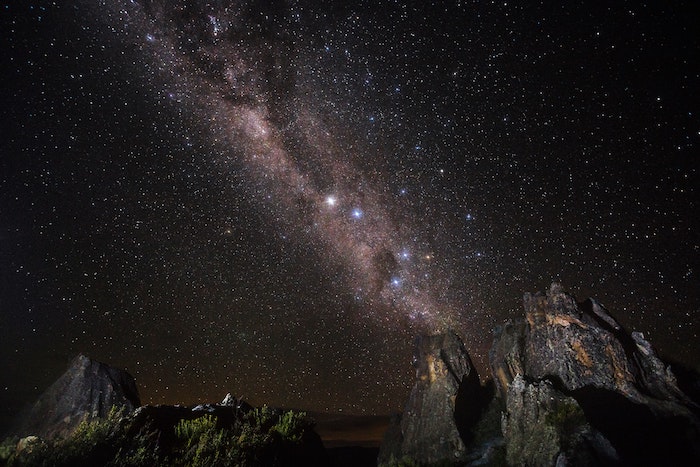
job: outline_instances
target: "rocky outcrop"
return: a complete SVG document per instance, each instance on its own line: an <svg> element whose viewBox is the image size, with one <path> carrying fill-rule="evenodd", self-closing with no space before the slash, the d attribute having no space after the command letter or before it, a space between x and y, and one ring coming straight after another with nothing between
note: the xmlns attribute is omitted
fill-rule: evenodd
<svg viewBox="0 0 700 467"><path fill-rule="evenodd" d="M48 439L58 436L68 436L84 419L106 418L113 408L129 413L140 405L140 401L134 379L130 374L124 371L93 360L83 355L79 355L72 362L66 372L43 393L26 414L22 416L13 432L17 436L35 435L43 439Z"/></svg>
<svg viewBox="0 0 700 467"><path fill-rule="evenodd" d="M378 466L391 465L402 458L402 452L403 436L401 430L401 424L402 414L395 414L391 416L387 429L384 434L380 447L377 462Z"/></svg>
<svg viewBox="0 0 700 467"><path fill-rule="evenodd" d="M390 426L386 440L381 449L379 460L380 464L407 458L422 465L441 462L456 463L464 458L466 449L463 439L463 431L475 417L474 409L480 404L469 404L470 399L478 399L480 392L479 379L461 340L454 332L449 331L443 334L417 337L413 364L416 370L416 380L402 416Z"/></svg>
<svg viewBox="0 0 700 467"><path fill-rule="evenodd" d="M627 333L599 302L590 299L580 304L555 283L546 294L526 294L524 298L525 318L498 329L490 355L490 364L498 394L505 402L503 429L509 463L528 465L559 465L573 462L577 465L596 465L600 463L666 464L675 461L700 460L700 424L695 413L697 407L679 387L671 369L660 360L641 333Z"/></svg>
<svg viewBox="0 0 700 467"><path fill-rule="evenodd" d="M506 442L506 458L509 465L535 465L539 466L556 465L610 465L619 461L616 451L607 439L587 423L583 410L574 398L566 396L555 389L550 381L528 383L518 374L508 387L506 410L502 419L502 429Z"/></svg>
<svg viewBox="0 0 700 467"><path fill-rule="evenodd" d="M636 402L646 403L650 397L686 404L691 402L678 387L670 368L663 364L641 333L627 334L602 305L592 298L580 305L557 284L553 284L547 294L524 294L525 319L514 323L510 323L498 331L490 356L491 366L499 395L505 395L509 384L518 373L536 380L547 378L556 380L565 390L572 391L587 387L592 387L614 391Z"/></svg>

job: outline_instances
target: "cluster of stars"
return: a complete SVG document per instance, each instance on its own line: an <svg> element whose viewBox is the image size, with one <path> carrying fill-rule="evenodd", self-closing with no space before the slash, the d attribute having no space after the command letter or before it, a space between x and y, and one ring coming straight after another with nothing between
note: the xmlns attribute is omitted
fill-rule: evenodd
<svg viewBox="0 0 700 467"><path fill-rule="evenodd" d="M493 327L520 313L520 295L560 280L580 298L596 295L627 328L643 330L661 350L691 364L698 353L697 222L699 115L694 94L700 85L693 69L699 45L691 7L640 5L593 9L584 2L515 4L507 2L363 2L300 2L284 7L243 1L220 7L210 2L81 2L70 9L53 2L2 5L5 100L0 112L5 137L0 165L0 245L5 289L0 297L9 314L1 363L12 381L24 381L15 361L32 370L32 381L7 386L5 397L14 403L55 377L62 362L79 351L134 372L145 402L187 403L235 392L256 402L333 411L383 413L400 409L413 378L410 365L412 335L452 327L461 333L483 377Z"/></svg>

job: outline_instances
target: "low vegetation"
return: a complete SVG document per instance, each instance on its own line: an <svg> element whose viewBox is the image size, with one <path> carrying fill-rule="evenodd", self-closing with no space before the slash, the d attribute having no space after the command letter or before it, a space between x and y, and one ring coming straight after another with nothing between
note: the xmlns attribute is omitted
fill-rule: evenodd
<svg viewBox="0 0 700 467"><path fill-rule="evenodd" d="M50 442L36 440L18 450L18 439L9 439L0 445L0 466L72 466L76 465L149 467L154 466L213 466L284 465L289 456L313 427L313 423L305 414L292 411L283 412L265 406L250 411L224 424L214 415L207 414L190 420L179 420L175 425L165 429L158 429L148 422L137 428L134 417L125 417L119 411L113 411L107 419L84 421L70 437Z"/></svg>
<svg viewBox="0 0 700 467"><path fill-rule="evenodd" d="M574 401L569 402L562 402L557 405L556 409L546 414L546 423L556 428L566 434L576 431L578 428L586 423L586 419L583 411L579 405Z"/></svg>

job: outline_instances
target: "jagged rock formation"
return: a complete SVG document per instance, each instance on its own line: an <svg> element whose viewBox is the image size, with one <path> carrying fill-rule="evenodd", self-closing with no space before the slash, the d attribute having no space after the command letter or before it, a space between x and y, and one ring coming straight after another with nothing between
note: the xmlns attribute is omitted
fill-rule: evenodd
<svg viewBox="0 0 700 467"><path fill-rule="evenodd" d="M502 418L502 430L506 441L506 458L511 465L610 465L619 461L616 451L605 437L589 425L582 409L576 400L557 391L549 381L528 383L518 374L508 387L506 409Z"/></svg>
<svg viewBox="0 0 700 467"><path fill-rule="evenodd" d="M700 459L700 423L696 414L697 407L679 388L672 372L656 355L651 346L640 333L628 334L597 301L590 299L580 305L558 285L554 283L547 294L525 294L525 320L509 323L498 331L490 356L490 363L498 395L505 401L506 409L503 420L503 432L506 442L508 463L521 465L597 465L601 463L664 464Z"/></svg>
<svg viewBox="0 0 700 467"><path fill-rule="evenodd" d="M548 294L524 294L525 320L505 327L495 343L491 356L493 373L499 393L504 394L509 383L518 374L525 374L534 379L556 377L567 390L571 391L586 387L604 388L618 392L637 402L646 402L645 395L686 403L687 399L677 386L674 376L657 357L649 344L640 333L627 334L597 301L590 299L579 306L573 297L565 293L558 284L553 284Z"/></svg>
<svg viewBox="0 0 700 467"><path fill-rule="evenodd" d="M48 439L58 436L68 436L84 419L106 418L113 407L129 412L141 405L134 379L131 375L124 371L93 360L83 355L78 355L72 362L67 371L40 396L27 414L22 416L13 432L17 436L35 435L43 439Z"/></svg>
<svg viewBox="0 0 700 467"><path fill-rule="evenodd" d="M690 372L677 381L673 371L657 355L641 333L627 333L599 302L593 299L579 303L554 283L546 294L526 294L524 298L525 316L498 329L489 357L496 397L485 411L476 375L472 370L461 341L452 333L418 339L415 362L417 379L404 414L388 430L380 453L379 464L405 459L423 465L437 463L461 465L482 465L495 464L551 466L582 465L700 465L700 408L691 396L697 393L698 377ZM473 416L484 414L475 425ZM500 411L500 437L497 421Z"/></svg>
<svg viewBox="0 0 700 467"><path fill-rule="evenodd" d="M402 416L395 419L386 436L380 452L379 463L389 463L392 459L397 460L408 458L420 464L428 464L440 462L456 463L462 460L465 454L465 445L460 431L475 417L470 409L478 409L478 404L469 404L469 399L478 399L480 392L479 379L461 340L453 331L431 336L417 337L413 364L416 369L416 381Z"/></svg>

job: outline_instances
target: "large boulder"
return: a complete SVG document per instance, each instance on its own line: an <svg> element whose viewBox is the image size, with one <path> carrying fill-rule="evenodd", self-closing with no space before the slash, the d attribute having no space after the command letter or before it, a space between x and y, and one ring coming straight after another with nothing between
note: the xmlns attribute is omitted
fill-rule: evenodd
<svg viewBox="0 0 700 467"><path fill-rule="evenodd" d="M442 334L417 337L413 364L416 370L416 380L401 418L395 420L381 449L379 460L380 464L407 458L420 464L429 464L441 462L456 463L464 458L466 450L463 435L465 429L475 417L475 407L469 401L476 402L480 395L480 385L478 376L460 338L452 330Z"/></svg>
<svg viewBox="0 0 700 467"><path fill-rule="evenodd" d="M687 459L700 460L700 422L696 416L697 407L679 387L672 371L656 354L648 341L639 333L627 333L599 302L591 299L579 304L556 283L546 294L526 294L524 298L525 317L498 329L490 355L490 364L498 394L506 406L503 429L509 461L514 464L519 457L527 464L550 465L566 463L566 459L592 459L590 463L604 462L609 463L667 462ZM549 420L559 420L562 410L578 413L577 406L584 415L573 432L570 419L564 424L543 423Z"/></svg>
<svg viewBox="0 0 700 467"><path fill-rule="evenodd" d="M66 372L43 393L26 414L22 415L13 431L16 436L38 436L43 439L49 439L59 436L65 437L71 434L83 420L106 418L112 410L121 410L126 414L141 406L134 378L127 372L93 360L83 355L78 355L72 362Z"/></svg>

